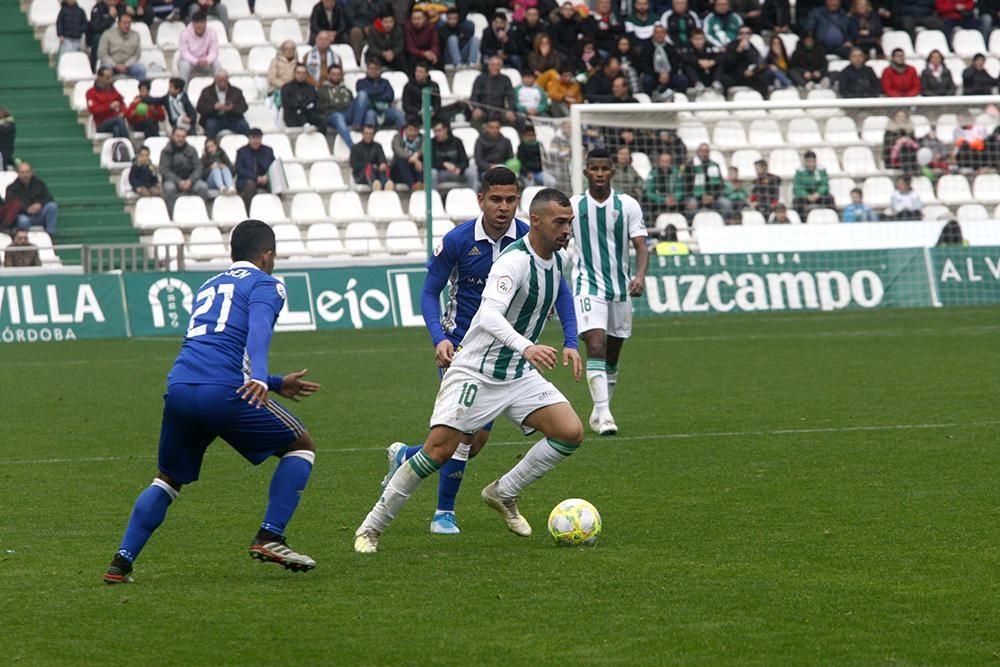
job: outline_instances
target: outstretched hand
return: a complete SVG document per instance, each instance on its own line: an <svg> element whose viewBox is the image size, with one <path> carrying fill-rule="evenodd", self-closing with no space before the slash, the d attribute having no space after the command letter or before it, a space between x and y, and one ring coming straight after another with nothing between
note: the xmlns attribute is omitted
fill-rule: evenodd
<svg viewBox="0 0 1000 667"><path fill-rule="evenodd" d="M291 373L283 377L281 388L278 393L284 397L296 401L301 398L307 397L320 390L321 384L301 379L308 373L307 368L297 372Z"/></svg>
<svg viewBox="0 0 1000 667"><path fill-rule="evenodd" d="M541 372L552 369L556 366L557 360L557 350L551 346L535 344L526 348L523 353L523 357L533 365Z"/></svg>
<svg viewBox="0 0 1000 667"><path fill-rule="evenodd" d="M578 350L571 348L565 348L563 351L563 366L566 367L572 362L572 366L574 378L577 382L581 381L583 364Z"/></svg>

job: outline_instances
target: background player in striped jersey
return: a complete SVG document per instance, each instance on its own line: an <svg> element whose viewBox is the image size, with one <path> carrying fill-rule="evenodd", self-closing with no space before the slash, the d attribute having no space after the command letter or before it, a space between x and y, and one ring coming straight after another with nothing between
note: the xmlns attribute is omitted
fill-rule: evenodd
<svg viewBox="0 0 1000 667"><path fill-rule="evenodd" d="M285 286L270 275L274 268L275 236L270 226L258 220L242 221L231 233L231 254L234 264L226 271L211 278L199 288L183 345L168 376L158 455L158 475L135 502L121 545L103 579L110 584L131 582L132 563L165 518L168 507L178 495L182 486L197 481L205 449L219 436L255 466L273 456L280 458L271 480L268 505L260 529L248 548L252 558L278 563L291 570L306 571L316 566L314 560L287 547L283 533L293 514L310 475L315 456L315 445L300 420L267 395L271 390L293 400L319 391L320 385L302 379L305 370L282 377L268 375L268 351L274 325L285 302Z"/></svg>
<svg viewBox="0 0 1000 667"><path fill-rule="evenodd" d="M482 215L459 225L445 235L429 263L421 300L422 315L434 345L437 364L442 373L448 368L480 305L484 287L491 268L504 249L528 233L529 225L514 216L518 206L519 192L517 176L507 167L497 166L485 171L478 195ZM440 470L438 504L429 529L436 534L459 534L455 511L455 503L468 459L475 456L487 442L492 426L490 422L473 437L463 439L453 456ZM576 349L578 344L572 293L562 278L555 306L564 332L564 347ZM400 465L422 449L422 445L409 447L397 441L387 449L389 469L382 483L383 489ZM447 312L441 316L440 295L445 286L449 286Z"/></svg>
<svg viewBox="0 0 1000 667"><path fill-rule="evenodd" d="M590 428L602 435L614 435L618 429L609 406L617 382L619 357L624 341L631 335L632 321L631 296L642 296L648 263L648 252L645 241L647 233L640 205L633 197L611 189L611 180L615 172L610 155L605 150L595 149L587 154L584 173L588 181L588 191L571 199L575 215L573 227L575 244L573 286L577 323L587 349L587 381L594 405L589 421ZM636 255L636 275L630 276L629 243L634 247Z"/></svg>
<svg viewBox="0 0 1000 667"><path fill-rule="evenodd" d="M509 472L482 490L483 500L502 515L509 529L521 536L531 535L531 526L518 511L517 498L521 491L575 451L583 440L583 430L579 419L562 393L540 374L557 366L557 349L536 344L556 297L566 261L561 250L568 243L573 214L568 197L554 189L544 189L537 194L530 207L531 228L528 235L511 244L494 264L487 279L480 307L440 386L430 424L431 430L422 450L395 471L380 498L356 531L354 549L361 553L375 553L381 534L424 478L434 473L450 459L461 441L503 413L528 433L538 430L544 435ZM575 377L581 379L581 362L577 350L569 348L563 350L563 366L572 364Z"/></svg>

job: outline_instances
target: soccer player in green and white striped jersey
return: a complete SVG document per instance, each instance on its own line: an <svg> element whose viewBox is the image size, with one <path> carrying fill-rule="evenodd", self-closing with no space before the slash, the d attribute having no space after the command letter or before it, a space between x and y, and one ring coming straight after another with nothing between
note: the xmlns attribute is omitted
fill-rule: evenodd
<svg viewBox="0 0 1000 667"><path fill-rule="evenodd" d="M615 435L618 430L609 406L617 382L619 357L624 340L631 336L632 316L631 296L642 296L648 261L645 224L640 204L629 195L613 191L610 182L615 172L610 155L601 148L588 152L584 172L588 182L588 191L571 199L575 215L573 226L575 243L573 288L578 327L587 348L587 380L594 405L589 421L591 429L602 435ZM636 251L636 274L630 275L630 244Z"/></svg>
<svg viewBox="0 0 1000 667"><path fill-rule="evenodd" d="M566 261L562 250L569 242L573 214L568 197L560 191L550 188L541 190L531 202L529 234L510 244L492 266L483 292L481 304L441 383L430 422L431 431L422 449L394 472L382 495L355 533L354 550L360 553L376 553L380 535L424 478L431 475L450 459L461 441L501 415L506 415L527 433L539 431L544 435L509 472L482 490L482 499L500 513L509 529L522 537L531 535L531 526L518 511L517 498L521 491L579 448L583 435L583 426L564 395L541 374L557 366L557 349L537 343L556 298ZM576 380L582 378L581 359L576 349L563 349L563 366L572 366Z"/></svg>

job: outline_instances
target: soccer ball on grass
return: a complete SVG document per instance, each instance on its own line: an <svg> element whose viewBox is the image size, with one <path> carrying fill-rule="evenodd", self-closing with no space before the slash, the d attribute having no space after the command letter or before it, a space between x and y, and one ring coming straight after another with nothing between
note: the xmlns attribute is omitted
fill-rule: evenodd
<svg viewBox="0 0 1000 667"><path fill-rule="evenodd" d="M577 498L571 498L561 502L551 511L548 521L548 531L558 546L594 545L602 527L602 521L599 513L595 506L585 500Z"/></svg>

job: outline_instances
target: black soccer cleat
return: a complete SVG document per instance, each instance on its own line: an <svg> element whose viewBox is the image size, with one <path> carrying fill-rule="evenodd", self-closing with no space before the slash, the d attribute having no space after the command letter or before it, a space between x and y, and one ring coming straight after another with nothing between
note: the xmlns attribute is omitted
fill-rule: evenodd
<svg viewBox="0 0 1000 667"><path fill-rule="evenodd" d="M103 581L110 585L118 584L135 583L131 575L133 568L132 564L130 563L121 556L116 554L103 577Z"/></svg>
<svg viewBox="0 0 1000 667"><path fill-rule="evenodd" d="M316 562L307 555L298 553L288 547L284 537L261 531L250 544L248 550L251 557L266 562L272 562L282 565L285 569L297 572L306 572L316 567Z"/></svg>

